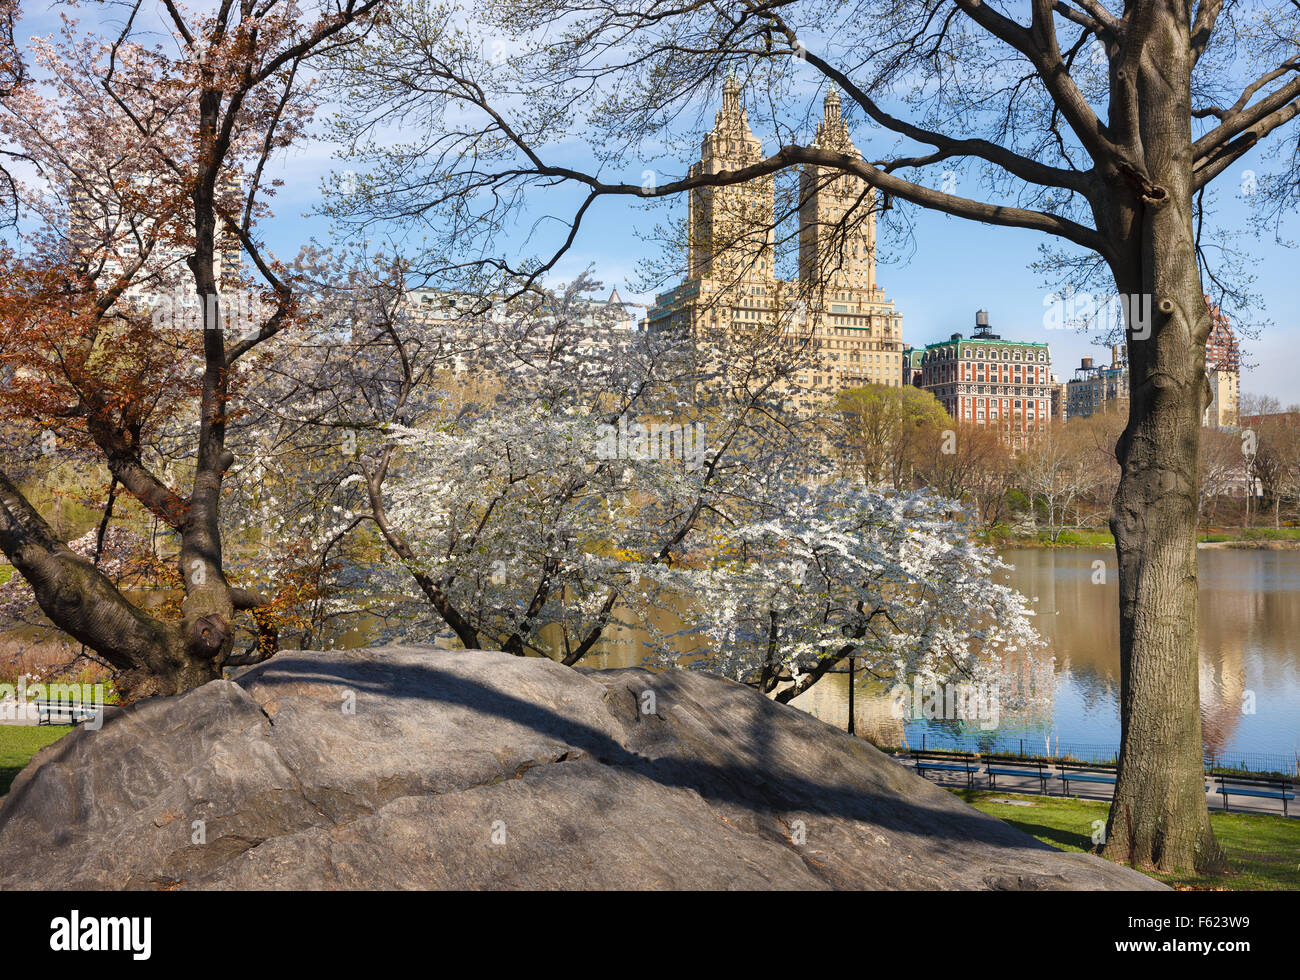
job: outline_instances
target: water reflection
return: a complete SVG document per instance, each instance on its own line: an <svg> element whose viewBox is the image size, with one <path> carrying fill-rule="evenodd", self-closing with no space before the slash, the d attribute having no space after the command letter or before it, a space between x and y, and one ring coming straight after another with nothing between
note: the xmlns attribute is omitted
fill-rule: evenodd
<svg viewBox="0 0 1300 980"><path fill-rule="evenodd" d="M1300 552L1203 549L1200 553L1200 639L1201 695L1206 747L1229 764L1257 754L1291 758L1300 750ZM1004 712L995 733L998 748L1041 748L1048 745L1112 748L1118 745L1119 647L1118 598L1114 552L1107 550L1068 550L1008 549L1003 556L1014 566L1007 580L1035 602L1036 623L1055 659L1056 692L1049 706L1026 712ZM881 743L913 745L960 736L969 745L991 743L994 737L973 723L895 718L887 684L859 675L854 717L857 730ZM830 675L795 704L838 727L848 725L847 674ZM644 634L630 624L613 631L588 662L594 667L638 666L645 657ZM653 611L657 628L670 632L679 625L671 612ZM1103 562L1103 583L1095 562Z"/></svg>

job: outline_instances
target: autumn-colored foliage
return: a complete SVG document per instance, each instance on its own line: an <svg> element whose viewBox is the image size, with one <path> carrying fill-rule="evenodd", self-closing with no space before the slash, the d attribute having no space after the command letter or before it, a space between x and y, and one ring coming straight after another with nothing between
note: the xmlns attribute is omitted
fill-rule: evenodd
<svg viewBox="0 0 1300 980"><path fill-rule="evenodd" d="M226 440L243 386L256 382L242 360L295 323L299 301L284 265L265 250L256 232L275 184L262 178L268 158L298 140L314 109L306 63L324 49L345 43L378 1L324 5L315 17L294 2L224 6L201 16L167 3L161 10L166 44L136 37L137 4L122 33L103 37L68 19L58 37L32 40L25 66L11 42L0 56L0 146L24 165L24 180L11 180L16 234L0 253L0 409L15 427L5 433L18 463L41 455L92 459L108 471L112 496L119 486L161 523L175 542L171 576L180 602L146 610L130 600L104 571L59 540L10 475L0 470L0 544L52 622L114 666L127 693L172 693L211 678L242 658L233 652L235 615L274 602L227 579L221 524L222 481L237 456ZM265 656L273 612L255 617ZM11 30L17 7L3 0L0 21Z"/></svg>

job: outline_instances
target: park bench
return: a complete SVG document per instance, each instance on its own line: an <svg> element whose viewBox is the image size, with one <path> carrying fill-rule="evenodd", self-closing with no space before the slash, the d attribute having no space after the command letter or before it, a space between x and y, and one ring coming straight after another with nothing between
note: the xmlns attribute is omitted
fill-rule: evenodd
<svg viewBox="0 0 1300 980"><path fill-rule="evenodd" d="M1260 798L1279 799L1282 803L1284 816L1288 815L1288 801L1295 799L1293 782L1285 777L1275 777L1259 776L1251 777L1222 773L1211 773L1211 776L1220 784L1216 792L1223 796L1224 810L1229 810L1229 795Z"/></svg>
<svg viewBox="0 0 1300 980"><path fill-rule="evenodd" d="M1115 785L1117 768L1112 764L1059 762L1055 765L1058 770L1058 778L1062 780L1064 794L1069 795L1069 782L1079 782Z"/></svg>
<svg viewBox="0 0 1300 980"><path fill-rule="evenodd" d="M924 776L927 771L966 773L968 788L974 789L974 775L978 772L979 760L971 753L938 752L916 750L912 752L916 771Z"/></svg>
<svg viewBox="0 0 1300 980"><path fill-rule="evenodd" d="M1047 786L1050 775L1050 764L1043 760L1033 760L1012 756L985 756L984 760L986 764L985 771L990 789L996 789L996 779L997 775L1012 776L1035 777L1040 780L1042 794L1047 795Z"/></svg>
<svg viewBox="0 0 1300 980"><path fill-rule="evenodd" d="M43 701L38 700L31 702L35 708L37 717L37 725L46 724L54 724L54 718L63 716L67 716L73 724L92 719L96 716L98 708L93 705L74 703Z"/></svg>

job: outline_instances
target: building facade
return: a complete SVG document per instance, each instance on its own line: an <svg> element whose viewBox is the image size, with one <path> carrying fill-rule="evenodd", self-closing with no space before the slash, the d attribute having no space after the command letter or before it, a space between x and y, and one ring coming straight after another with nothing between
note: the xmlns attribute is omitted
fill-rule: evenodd
<svg viewBox="0 0 1300 980"><path fill-rule="evenodd" d="M916 348L909 345L904 345L901 352L902 372L902 382L905 386L909 385L922 388L923 378L923 360L925 352L923 348Z"/></svg>
<svg viewBox="0 0 1300 980"><path fill-rule="evenodd" d="M1080 367L1075 370L1074 375L1066 384L1066 418L1088 417L1099 412L1118 407L1129 398L1129 371L1126 354L1126 345L1114 345L1112 349L1111 365L1097 365L1092 357L1086 356L1081 359Z"/></svg>
<svg viewBox="0 0 1300 980"><path fill-rule="evenodd" d="M1237 425L1240 408L1240 347L1228 317L1206 296L1212 324L1206 347L1206 369L1211 391L1211 400L1204 413L1203 425L1223 428Z"/></svg>
<svg viewBox="0 0 1300 980"><path fill-rule="evenodd" d="M120 304L146 308L189 306L188 313L202 325L202 306L195 295L195 282L187 260L194 254L192 216L186 215L174 227L162 232L155 230L153 218L132 209L131 194L149 195L151 183L146 176L137 174L128 178L129 193L91 179L77 179L68 188L68 234L71 247L95 270L103 289L131 268L130 283L121 298ZM218 290L241 273L242 247L237 234L219 221L215 239L214 274ZM227 205L242 209L242 182L232 171L222 170L217 192ZM223 302L244 303L245 298L223 296ZM145 254L143 244L156 237Z"/></svg>
<svg viewBox="0 0 1300 980"><path fill-rule="evenodd" d="M977 313L975 334L967 339L957 332L948 340L926 346L922 357L921 386L932 393L955 421L998 427L1005 441L1014 449L1024 448L1035 433L1046 431L1052 415L1053 382L1050 371L1050 350L1046 343L1005 340L991 331L986 310Z"/></svg>
<svg viewBox="0 0 1300 980"><path fill-rule="evenodd" d="M509 303L505 297L431 289L408 291L399 312L426 328L425 342L440 344L450 368L459 374L475 369L472 355L486 344L503 341L519 345L527 336L519 318L531 316L544 326L554 325L561 314L549 306L533 307L524 299ZM620 355L636 345L636 337L643 324L644 307L624 301L615 287L607 299L572 298L563 314L569 326L578 328L569 334L570 344L556 354L573 359L575 366ZM543 330L534 336L552 344L550 330ZM356 324L352 325L354 341L358 337ZM368 324L361 324L363 333L371 329Z"/></svg>
<svg viewBox="0 0 1300 980"><path fill-rule="evenodd" d="M899 387L902 383L901 317L876 283L874 190L857 178L810 165L800 175L798 279L793 281L776 278L774 181L770 176L740 184L692 189L689 206L687 279L674 289L658 295L644 322L648 331L679 331L703 344L723 330L735 336L775 334L800 354L789 401L805 406L820 402L841 390L870 383ZM761 142L751 133L737 80L728 77L713 131L703 138L700 160L689 169L692 176L738 169L762 159ZM826 95L814 145L859 157L843 118L840 96L833 91Z"/></svg>
<svg viewBox="0 0 1300 980"><path fill-rule="evenodd" d="M1051 418L1057 422L1064 422L1067 417L1068 389L1067 383L1061 383L1056 375L1051 375Z"/></svg>

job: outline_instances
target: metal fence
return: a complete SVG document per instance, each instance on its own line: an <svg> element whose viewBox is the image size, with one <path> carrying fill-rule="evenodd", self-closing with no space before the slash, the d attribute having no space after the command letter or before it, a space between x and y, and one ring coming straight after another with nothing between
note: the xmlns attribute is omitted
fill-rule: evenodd
<svg viewBox="0 0 1300 980"><path fill-rule="evenodd" d="M1221 753L1214 753L1207 750L1205 757L1207 769L1238 769L1258 773L1274 773L1300 779L1300 755L1296 754L1287 755L1281 754L1228 751Z"/></svg>
<svg viewBox="0 0 1300 980"><path fill-rule="evenodd" d="M937 737L932 733L922 733L920 745L900 746L904 749L945 750L994 754L1019 755L1027 758L1064 759L1082 762L1113 763L1118 760L1118 745L1090 743L1055 737L1013 736L996 736L964 737L956 735L944 735ZM1204 760L1207 769L1227 769L1261 773L1276 773L1300 778L1300 756L1293 754L1226 751L1221 753L1206 750Z"/></svg>

